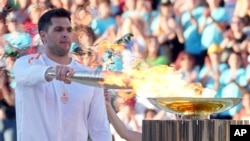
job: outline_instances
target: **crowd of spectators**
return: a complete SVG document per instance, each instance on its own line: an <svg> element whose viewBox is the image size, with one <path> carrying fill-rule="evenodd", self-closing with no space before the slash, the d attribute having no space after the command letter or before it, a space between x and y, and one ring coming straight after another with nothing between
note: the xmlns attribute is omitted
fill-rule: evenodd
<svg viewBox="0 0 250 141"><path fill-rule="evenodd" d="M188 82L199 82L205 87L213 89L217 91L216 97L243 97L242 103L234 108L225 112L213 116L210 118L227 119L245 119L250 120L250 86L249 88L250 79L250 0L0 0L0 67L1 71L0 78L0 96L2 99L0 102L0 140L10 141L15 139L15 128L14 95L15 83L12 68L15 61L18 57L28 54L43 52L43 47L38 33L37 24L40 16L47 10L53 8L65 8L71 12L72 26L74 30L75 36L70 50L72 57L82 64L95 68L101 65L107 70L120 71L143 65L149 66L166 65L170 65L183 74L183 78ZM119 116L129 129L136 131L141 132L141 119L154 119L154 115L161 114L156 119L173 119L172 115L162 115L162 111L160 111L151 105L145 105L145 101L126 99L122 99L116 98L114 103L119 103L116 107ZM126 44L124 52L120 54L111 55L107 53L100 57L95 47L104 40L113 42L128 33L134 34L130 42ZM114 137L120 141L116 135L114 130ZM10 79L4 79L7 74ZM103 62L97 61L102 58ZM136 115L142 115L137 118Z"/></svg>

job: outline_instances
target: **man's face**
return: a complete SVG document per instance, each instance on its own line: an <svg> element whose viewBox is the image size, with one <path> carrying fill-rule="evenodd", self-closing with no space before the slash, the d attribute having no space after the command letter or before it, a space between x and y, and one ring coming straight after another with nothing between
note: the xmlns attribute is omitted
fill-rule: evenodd
<svg viewBox="0 0 250 141"><path fill-rule="evenodd" d="M52 55L59 56L64 56L68 54L72 40L72 29L71 24L68 18L58 18L56 17L51 19L52 25L50 25L47 32L41 31L40 34L42 40L45 46L47 52Z"/></svg>

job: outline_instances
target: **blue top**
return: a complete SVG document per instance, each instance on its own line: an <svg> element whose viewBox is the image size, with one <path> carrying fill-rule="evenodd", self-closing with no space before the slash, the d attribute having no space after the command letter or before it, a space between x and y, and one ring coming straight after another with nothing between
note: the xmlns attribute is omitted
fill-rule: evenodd
<svg viewBox="0 0 250 141"><path fill-rule="evenodd" d="M181 22L184 32L183 30L183 34L185 39L185 51L191 54L198 55L200 54L202 50L201 47L201 35L198 30L198 27L195 27L197 26L191 23L191 17L189 12L187 11L185 11L182 16L181 18ZM193 11L192 9L192 16L198 21L200 21L203 15L204 7L202 6L198 6L200 7L196 7Z"/></svg>
<svg viewBox="0 0 250 141"><path fill-rule="evenodd" d="M115 26L117 29L117 24L115 19L113 17L109 17L105 19L98 18L94 19L93 20L91 24L91 27L94 31L95 34L100 35L104 34L107 29L111 26Z"/></svg>
<svg viewBox="0 0 250 141"><path fill-rule="evenodd" d="M214 84L215 82L211 75L213 74L210 74L214 72L210 72L207 79L206 84L205 82L204 86L211 89L214 89ZM200 71L199 74L198 79L199 77L199 81L206 75L207 67L205 64ZM219 68L213 68L213 71L217 71L218 70L220 72L222 72L228 68L227 64L221 64L217 67Z"/></svg>
<svg viewBox="0 0 250 141"><path fill-rule="evenodd" d="M211 19L210 19L206 21L206 26L203 32L202 33L201 41L202 45L202 50L206 50L210 45L215 44L220 44L222 42L223 38L223 33L220 32L214 23L213 24ZM227 12L225 8L221 7L212 11L211 14L212 18L217 22L227 22L228 20ZM203 15L198 22L201 23L205 20L205 17Z"/></svg>
<svg viewBox="0 0 250 141"><path fill-rule="evenodd" d="M191 18L189 12L187 11L185 12L184 12L181 18L181 23L184 30L185 30L191 25L192 25L190 21ZM198 22L199 20L203 15L204 7L202 6L200 6L196 8L192 11L193 18L194 17Z"/></svg>
<svg viewBox="0 0 250 141"><path fill-rule="evenodd" d="M200 54L202 50L201 45L201 36L198 31L198 27L197 27L194 25L190 25L184 32L185 44L184 42L185 47L185 51L191 54L199 55Z"/></svg>
<svg viewBox="0 0 250 141"><path fill-rule="evenodd" d="M242 97L242 95L237 85L232 82L231 81L233 77L239 85L244 86L247 84L246 78L245 75L245 69L241 68L239 68L235 76L234 77L230 69L227 69L222 72L220 78L220 88L216 96L217 97L221 98L232 97ZM229 110L222 113L221 114L221 115L230 116L234 116L241 108L241 104L239 104L239 105Z"/></svg>
<svg viewBox="0 0 250 141"><path fill-rule="evenodd" d="M16 48L18 49L22 49L28 47L30 47L32 43L32 39L30 35L28 33L22 32L18 32L20 33L8 33L3 35L4 40L6 40L11 46ZM11 50L11 47L7 44L5 44L5 51L7 51L7 52Z"/></svg>

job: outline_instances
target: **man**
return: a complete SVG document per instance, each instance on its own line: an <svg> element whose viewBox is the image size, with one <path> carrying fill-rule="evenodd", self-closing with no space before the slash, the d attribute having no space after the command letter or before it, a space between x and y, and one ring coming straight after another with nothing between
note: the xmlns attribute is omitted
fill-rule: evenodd
<svg viewBox="0 0 250 141"><path fill-rule="evenodd" d="M81 65L77 62L69 57L69 53L72 36L72 30L70 22L70 16L69 12L63 9L55 9L45 12L38 21L38 28L40 36L45 48L45 54L30 55L19 58L15 63L14 67L14 71L16 83L16 103L17 125L17 133L18 141L87 141L88 134L90 135L93 141L111 141L111 135L107 118L103 89L84 85L73 82L70 82L65 76L72 77L75 71L80 71L91 70L85 66ZM47 75L51 71L55 71L55 80Z"/></svg>

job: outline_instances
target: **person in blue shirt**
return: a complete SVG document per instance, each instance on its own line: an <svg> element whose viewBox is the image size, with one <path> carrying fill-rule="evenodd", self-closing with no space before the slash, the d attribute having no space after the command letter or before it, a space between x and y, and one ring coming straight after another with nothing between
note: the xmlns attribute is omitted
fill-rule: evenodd
<svg viewBox="0 0 250 141"><path fill-rule="evenodd" d="M198 20L199 28L199 32L201 35L201 46L200 51L201 49L201 54L200 59L202 64L206 55L207 49L210 45L215 44L219 44L222 42L223 38L223 34L225 31L227 27L228 16L227 13L226 9L223 7L221 7L220 2L222 1L216 0L206 0L206 1L208 5L204 7L203 13L202 17Z"/></svg>
<svg viewBox="0 0 250 141"><path fill-rule="evenodd" d="M235 52L231 52L231 54L230 54L227 62L229 66L229 68L222 71L219 82L220 83L220 87L217 93L216 97L220 98L233 97L242 97L242 94L239 88L235 83L236 82L241 86L246 86L247 82L245 75L245 70L246 69L242 68L242 60L240 54ZM227 111L220 113L218 117L216 118L225 119L230 119L241 109L241 105L239 105Z"/></svg>
<svg viewBox="0 0 250 141"><path fill-rule="evenodd" d="M200 26L198 21L200 21L203 15L203 14L205 7L201 5L199 1L192 1L193 3L191 4L193 8L184 12L181 17L181 24L183 29L183 33L185 40L184 45L186 53L187 52L191 54L195 57L196 62L197 66L198 64L201 68L203 64L202 48L201 41L201 35L199 31L199 26Z"/></svg>
<svg viewBox="0 0 250 141"><path fill-rule="evenodd" d="M221 47L215 43L208 48L207 55L205 59L205 63L199 73L199 77L198 75L199 80L203 85L205 87L210 88L216 90L218 90L219 86L219 80L221 72L228 68L227 64L223 63L220 63L220 56L222 51L223 51Z"/></svg>
<svg viewBox="0 0 250 141"><path fill-rule="evenodd" d="M25 54L27 49L31 46L32 42L32 40L31 36L27 33L21 30L23 29L20 28L21 22L20 24L17 20L17 14L16 16L14 12L12 12L7 15L6 20L7 27L9 31L9 33L4 34L3 37L5 44L4 49L5 47L5 52L10 52L13 50L15 50L22 54Z"/></svg>
<svg viewBox="0 0 250 141"><path fill-rule="evenodd" d="M98 17L94 18L91 24L91 28L93 29L95 34L98 36L100 36L105 33L106 29L107 29L111 26L115 26L117 29L117 24L115 18L111 16L111 11L110 13L111 5L111 4L109 0L101 0L99 4L99 13Z"/></svg>
<svg viewBox="0 0 250 141"><path fill-rule="evenodd" d="M215 9L214 8L211 12L209 8L206 8L204 14L203 18L201 18L199 22L201 29L200 27L199 32L202 34L201 39L202 47L203 49L201 50L207 50L208 47L213 44L219 44L222 42L223 38L223 34L226 29L228 17L227 18L227 13L224 7L219 7Z"/></svg>

